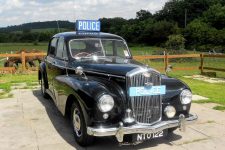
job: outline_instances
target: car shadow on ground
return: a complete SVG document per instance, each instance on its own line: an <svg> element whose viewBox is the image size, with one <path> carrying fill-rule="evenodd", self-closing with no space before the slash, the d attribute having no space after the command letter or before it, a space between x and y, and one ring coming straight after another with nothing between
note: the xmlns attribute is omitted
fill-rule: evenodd
<svg viewBox="0 0 225 150"><path fill-rule="evenodd" d="M33 94L41 103L45 108L48 116L57 132L65 141L76 149L86 149L79 146L75 141L73 134L73 130L71 125L69 119L64 117L58 110L55 105L52 99L47 99L43 98L41 93L40 90L35 90L34 89ZM164 138L157 139L151 140L146 141L137 145L123 145L121 146L117 141L115 137L107 137L95 138L95 141L93 145L87 148L90 149L137 149L154 147L163 143L168 145L172 145L171 142L174 141L181 139L181 136L176 134L170 134L170 135Z"/></svg>

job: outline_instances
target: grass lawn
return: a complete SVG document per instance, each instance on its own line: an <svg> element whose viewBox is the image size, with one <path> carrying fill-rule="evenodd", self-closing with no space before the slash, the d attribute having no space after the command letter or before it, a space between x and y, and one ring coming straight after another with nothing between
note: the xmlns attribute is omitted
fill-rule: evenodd
<svg viewBox="0 0 225 150"><path fill-rule="evenodd" d="M225 105L225 84L223 83L210 83L203 81L196 80L192 79L186 78L181 77L180 79L189 85L193 92L193 94L195 94L203 96L209 98L208 100L200 101L200 103L203 102L212 102L220 104Z"/></svg>
<svg viewBox="0 0 225 150"><path fill-rule="evenodd" d="M0 92L0 99L10 97L12 97L12 94L8 93L11 91L11 86L21 83L26 83L27 86L23 87L25 89L32 88L32 86L34 86L39 85L35 82L39 81L37 79L37 73L32 73L34 74L8 74L0 75L0 90L1 88L2 92Z"/></svg>

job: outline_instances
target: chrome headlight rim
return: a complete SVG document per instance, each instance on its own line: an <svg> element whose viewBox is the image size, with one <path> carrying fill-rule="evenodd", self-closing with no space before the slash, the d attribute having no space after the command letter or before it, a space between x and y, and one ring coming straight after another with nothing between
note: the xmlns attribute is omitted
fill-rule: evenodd
<svg viewBox="0 0 225 150"><path fill-rule="evenodd" d="M98 99L97 105L99 110L103 113L104 113L108 112L112 110L114 106L114 102L115 104L113 97L111 95L107 94L102 94Z"/></svg>
<svg viewBox="0 0 225 150"><path fill-rule="evenodd" d="M191 103L192 101L192 93L189 89L185 89L181 91L183 92L180 93L180 100L181 104L186 105Z"/></svg>

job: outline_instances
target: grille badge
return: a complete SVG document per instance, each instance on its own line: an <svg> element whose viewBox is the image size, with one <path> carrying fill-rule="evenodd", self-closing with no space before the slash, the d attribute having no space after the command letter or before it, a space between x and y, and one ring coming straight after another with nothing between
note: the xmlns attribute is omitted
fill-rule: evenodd
<svg viewBox="0 0 225 150"><path fill-rule="evenodd" d="M151 82L147 82L146 81L145 86L149 86L147 87L152 86L153 86L153 83Z"/></svg>

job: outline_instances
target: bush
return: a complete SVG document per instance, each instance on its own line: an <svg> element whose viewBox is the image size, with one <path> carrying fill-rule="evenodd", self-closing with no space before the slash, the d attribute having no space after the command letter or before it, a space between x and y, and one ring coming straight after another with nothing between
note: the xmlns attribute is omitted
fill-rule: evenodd
<svg viewBox="0 0 225 150"><path fill-rule="evenodd" d="M185 46L185 38L180 34L176 35L170 35L168 38L168 40L165 45L166 45L166 48L170 50L183 50Z"/></svg>
<svg viewBox="0 0 225 150"><path fill-rule="evenodd" d="M33 43L34 46L37 46L38 44L38 40L35 40Z"/></svg>

